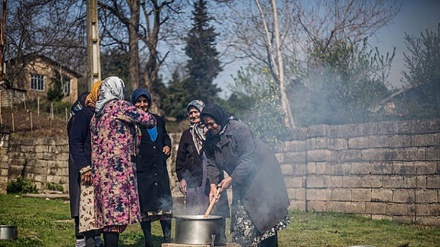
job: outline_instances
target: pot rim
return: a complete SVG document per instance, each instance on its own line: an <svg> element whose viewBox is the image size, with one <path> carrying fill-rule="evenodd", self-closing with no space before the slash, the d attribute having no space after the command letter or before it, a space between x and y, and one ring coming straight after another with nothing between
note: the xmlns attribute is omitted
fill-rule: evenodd
<svg viewBox="0 0 440 247"><path fill-rule="evenodd" d="M174 215L173 217L177 219L190 220L215 220L223 218L222 216L214 215L210 215L206 218L205 219L204 215Z"/></svg>

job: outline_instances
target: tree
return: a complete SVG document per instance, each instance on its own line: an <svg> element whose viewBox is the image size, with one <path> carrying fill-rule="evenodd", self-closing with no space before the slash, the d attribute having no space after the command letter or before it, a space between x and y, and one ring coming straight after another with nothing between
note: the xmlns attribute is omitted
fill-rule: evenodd
<svg viewBox="0 0 440 247"><path fill-rule="evenodd" d="M221 90L213 82L214 79L222 69L218 58L219 54L215 46L215 42L217 35L214 28L208 24L213 19L209 15L207 9L207 2L204 0L197 0L194 4L194 9L192 12L192 27L187 34L185 52L189 59L187 65L188 78L186 81L185 86L189 96L188 101L195 99L200 99L206 103L213 102L214 99Z"/></svg>
<svg viewBox="0 0 440 247"><path fill-rule="evenodd" d="M324 53L318 45L315 50L311 51L308 68L309 70L308 75L293 89L295 114L299 117L302 126L307 126L313 124L334 124L361 123L375 120L373 112L377 108L381 101L391 94L387 88L387 70L389 73L390 65L394 57L394 53L384 56L379 54L378 50L368 50L367 41L365 40L361 43L352 45L342 41L338 42L334 41L330 43Z"/></svg>
<svg viewBox="0 0 440 247"><path fill-rule="evenodd" d="M410 53L404 53L404 59L405 65L408 71L403 71L404 78L403 82L408 89L404 96L401 108L407 109L408 118L436 118L440 117L440 30L440 22L437 27L437 31L433 31L428 29L421 33L419 38L413 35L405 34L405 43Z"/></svg>

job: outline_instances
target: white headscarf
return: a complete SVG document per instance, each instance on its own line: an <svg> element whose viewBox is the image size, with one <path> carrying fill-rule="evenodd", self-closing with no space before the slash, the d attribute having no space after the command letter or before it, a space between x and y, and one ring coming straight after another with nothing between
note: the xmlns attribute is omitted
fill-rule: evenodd
<svg viewBox="0 0 440 247"><path fill-rule="evenodd" d="M101 86L100 90L100 94L97 103L96 101L96 106L95 111L98 116L102 113L102 110L106 104L110 101L115 99L120 100L118 99L123 99L125 91L125 84L123 80L118 77L114 76L110 76L103 80Z"/></svg>

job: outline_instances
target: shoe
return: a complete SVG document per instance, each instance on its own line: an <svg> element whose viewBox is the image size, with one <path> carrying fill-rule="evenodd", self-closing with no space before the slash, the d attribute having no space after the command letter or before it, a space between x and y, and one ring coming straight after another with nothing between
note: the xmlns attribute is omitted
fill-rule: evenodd
<svg viewBox="0 0 440 247"><path fill-rule="evenodd" d="M103 243L100 237L101 236L95 236L94 240L95 238L95 247L104 247Z"/></svg>
<svg viewBox="0 0 440 247"><path fill-rule="evenodd" d="M76 242L75 247L86 247L86 243L85 239L76 239Z"/></svg>

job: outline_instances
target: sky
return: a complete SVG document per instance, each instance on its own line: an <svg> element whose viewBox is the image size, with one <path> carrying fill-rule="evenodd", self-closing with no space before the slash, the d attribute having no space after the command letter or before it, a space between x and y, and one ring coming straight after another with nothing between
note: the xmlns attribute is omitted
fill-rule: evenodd
<svg viewBox="0 0 440 247"><path fill-rule="evenodd" d="M419 37L421 33L428 29L435 31L437 30L437 26L440 22L440 0L403 0L401 9L397 16L386 26L380 29L370 40L372 46L377 46L381 54L386 54L386 52L392 52L393 48L396 47L396 54L393 61L389 77L388 79L392 86L396 88L402 87L401 80L402 76L401 73L405 68L403 58L404 58L403 54L404 52L408 54L404 41L405 33ZM227 97L230 93L227 87L228 83L232 82L231 74L235 76L239 65L236 64L226 65L223 72L219 74L215 82L222 90L221 96Z"/></svg>

